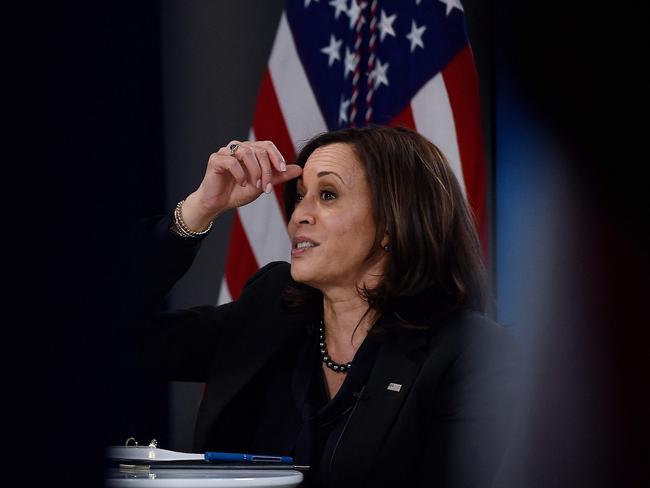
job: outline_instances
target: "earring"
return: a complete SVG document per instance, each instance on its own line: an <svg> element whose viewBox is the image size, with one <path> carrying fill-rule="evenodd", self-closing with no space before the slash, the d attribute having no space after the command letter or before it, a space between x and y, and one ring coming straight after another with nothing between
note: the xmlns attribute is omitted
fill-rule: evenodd
<svg viewBox="0 0 650 488"><path fill-rule="evenodd" d="M383 246L383 248L385 252L389 252L390 250L390 246L387 244Z"/></svg>

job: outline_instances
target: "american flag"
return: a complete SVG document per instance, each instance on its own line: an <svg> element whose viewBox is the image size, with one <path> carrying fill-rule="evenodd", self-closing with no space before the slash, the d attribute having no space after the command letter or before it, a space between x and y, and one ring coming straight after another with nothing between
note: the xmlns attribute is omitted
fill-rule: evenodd
<svg viewBox="0 0 650 488"><path fill-rule="evenodd" d="M290 163L302 144L318 133L339 128L372 124L400 125L415 129L437 145L447 157L474 211L484 250L486 245L485 170L481 130L478 79L467 34L463 7L459 0L288 0L281 17L268 63L261 82L249 140L272 140ZM252 203L236 210L231 233L225 272L218 303L226 303L238 297L246 280L263 265L276 260L290 261L290 244L283 211L282 188L278 185L270 195L264 194Z"/></svg>

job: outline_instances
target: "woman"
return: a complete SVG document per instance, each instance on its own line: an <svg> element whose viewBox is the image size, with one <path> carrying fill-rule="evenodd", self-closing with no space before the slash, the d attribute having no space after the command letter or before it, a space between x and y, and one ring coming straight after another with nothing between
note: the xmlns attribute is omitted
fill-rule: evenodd
<svg viewBox="0 0 650 488"><path fill-rule="evenodd" d="M421 135L406 129L375 127L326 132L308 142L290 166L271 142L234 142L211 156L201 186L178 205L173 215L152 220L143 229L143 303L149 304L143 323L143 344L167 379L207 382L195 429L195 451L217 450L294 456L296 464L308 465L304 486L489 486L504 450L514 390L515 349L506 331L483 315L485 304L484 274L473 220L458 183L441 152ZM291 263L270 262L250 278L239 300L219 307L207 306L165 313L154 313L170 287L186 272L215 218L226 210L245 204L284 181L288 232L292 241Z"/></svg>

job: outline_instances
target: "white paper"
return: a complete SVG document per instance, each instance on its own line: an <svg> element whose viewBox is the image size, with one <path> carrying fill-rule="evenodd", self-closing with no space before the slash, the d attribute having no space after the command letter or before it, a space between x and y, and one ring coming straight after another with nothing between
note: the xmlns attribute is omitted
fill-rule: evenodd
<svg viewBox="0 0 650 488"><path fill-rule="evenodd" d="M143 446L111 446L107 448L107 457L114 460L133 461L177 461L204 460L204 454L187 453Z"/></svg>

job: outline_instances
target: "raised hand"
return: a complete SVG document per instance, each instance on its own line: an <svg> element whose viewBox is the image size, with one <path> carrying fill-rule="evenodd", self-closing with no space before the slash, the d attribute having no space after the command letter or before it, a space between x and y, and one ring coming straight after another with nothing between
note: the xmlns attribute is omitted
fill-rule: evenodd
<svg viewBox="0 0 650 488"><path fill-rule="evenodd" d="M198 231L207 227L216 216L232 208L243 206L258 198L263 192L270 193L274 185L280 184L301 175L302 169L296 165L287 165L282 155L271 141L231 141L227 147L223 147L209 157L205 175L197 190L187 197L182 208L182 218L192 230Z"/></svg>

